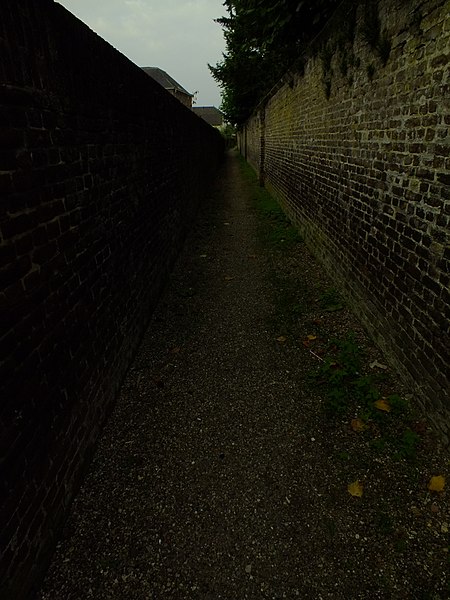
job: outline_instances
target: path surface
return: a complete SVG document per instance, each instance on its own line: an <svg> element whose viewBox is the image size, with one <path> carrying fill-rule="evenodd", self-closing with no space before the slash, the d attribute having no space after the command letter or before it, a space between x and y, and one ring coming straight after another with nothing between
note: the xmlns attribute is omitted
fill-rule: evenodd
<svg viewBox="0 0 450 600"><path fill-rule="evenodd" d="M273 291L266 275L268 257L263 255L256 236L257 221L247 183L243 180L235 155L228 156L212 196L204 206L123 387L117 406L106 428L86 482L76 500L62 540L39 597L44 600L149 600L172 599L225 600L413 597L406 594L383 595L372 578L377 567L364 561L364 550L357 547L360 536L352 514L339 520L340 542L330 543L333 533L327 513L347 507L350 500L346 490L336 498L330 473L330 444L323 431L317 430L317 400L305 389L299 355L278 346L268 324Z"/></svg>

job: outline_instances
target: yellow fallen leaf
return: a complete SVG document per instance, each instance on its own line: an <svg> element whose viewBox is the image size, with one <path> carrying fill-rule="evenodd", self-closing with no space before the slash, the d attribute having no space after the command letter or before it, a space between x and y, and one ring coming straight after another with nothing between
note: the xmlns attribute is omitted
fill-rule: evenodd
<svg viewBox="0 0 450 600"><path fill-rule="evenodd" d="M366 425L361 419L357 418L351 420L351 428L356 432L360 432L366 429Z"/></svg>
<svg viewBox="0 0 450 600"><path fill-rule="evenodd" d="M234 277L230 276L225 276L225 281L230 281L234 279Z"/></svg>
<svg viewBox="0 0 450 600"><path fill-rule="evenodd" d="M283 343L285 342L287 338L284 336L279 336L277 339L278 342Z"/></svg>
<svg viewBox="0 0 450 600"><path fill-rule="evenodd" d="M444 490L445 484L445 477L441 475L437 475L439 476L432 476L428 484L428 488L430 491L441 492Z"/></svg>
<svg viewBox="0 0 450 600"><path fill-rule="evenodd" d="M352 496L357 497L362 497L363 493L363 487L362 483L358 480L356 480L356 481L348 485L348 491Z"/></svg>
<svg viewBox="0 0 450 600"><path fill-rule="evenodd" d="M375 407L382 411L386 412L390 412L391 410L391 408L388 402L383 398L378 400L374 403Z"/></svg>
<svg viewBox="0 0 450 600"><path fill-rule="evenodd" d="M313 335L308 335L307 338L309 341L313 341L317 339L317 336Z"/></svg>

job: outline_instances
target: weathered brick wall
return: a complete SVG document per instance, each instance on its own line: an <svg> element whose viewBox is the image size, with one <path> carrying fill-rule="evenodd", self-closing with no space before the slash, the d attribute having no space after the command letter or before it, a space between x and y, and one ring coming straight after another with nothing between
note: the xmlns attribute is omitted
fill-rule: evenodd
<svg viewBox="0 0 450 600"><path fill-rule="evenodd" d="M264 168L266 185L278 197L314 252L328 269L349 299L375 339L407 382L416 390L417 397L448 441L450 431L449 376L449 334L450 312L449 271L450 165L449 148L450 102L449 69L450 28L450 2L441 0L424 1L380 0L378 9L381 26L391 44L390 55L385 67L378 51L372 49L363 36L366 6L358 7L355 41L341 37L349 16L339 16L327 32L331 45L308 59L304 75L295 74L268 100L265 110L265 153ZM262 107L247 125L245 133L252 149L259 139L252 134L261 119Z"/></svg>
<svg viewBox="0 0 450 600"><path fill-rule="evenodd" d="M257 113L252 120L248 123L246 133L247 137L245 147L246 155L246 159L258 173L260 169L261 155L261 114Z"/></svg>
<svg viewBox="0 0 450 600"><path fill-rule="evenodd" d="M0 393L0 597L4 600L24 598L44 562L80 476L80 471L90 453L156 301L163 282L195 214L199 199L206 191L222 151L220 135L58 4L48 0L2 0L0 7Z"/></svg>

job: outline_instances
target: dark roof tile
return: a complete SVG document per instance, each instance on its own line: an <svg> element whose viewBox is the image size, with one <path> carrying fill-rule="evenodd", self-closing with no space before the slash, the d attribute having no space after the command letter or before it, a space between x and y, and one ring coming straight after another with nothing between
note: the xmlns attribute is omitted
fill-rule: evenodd
<svg viewBox="0 0 450 600"><path fill-rule="evenodd" d="M204 106L202 107L194 107L193 109L195 113L211 125L214 126L219 126L223 125L224 121L224 116L222 112L217 108L213 106Z"/></svg>
<svg viewBox="0 0 450 600"><path fill-rule="evenodd" d="M141 67L144 72L153 78L153 79L167 90L174 89L187 95L191 97L194 96L186 90L175 80L163 70L157 67Z"/></svg>

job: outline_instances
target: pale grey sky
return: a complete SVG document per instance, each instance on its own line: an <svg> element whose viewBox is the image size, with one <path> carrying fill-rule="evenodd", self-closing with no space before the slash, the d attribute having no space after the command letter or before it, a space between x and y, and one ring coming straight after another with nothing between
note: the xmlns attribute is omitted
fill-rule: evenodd
<svg viewBox="0 0 450 600"><path fill-rule="evenodd" d="M186 89L191 93L198 91L196 95L196 106L211 105L220 106L220 92L207 67L207 63L214 65L221 58L225 47L221 27L213 19L223 16L226 11L222 4L223 0L56 0L118 50L139 66L156 66L166 71Z"/></svg>

